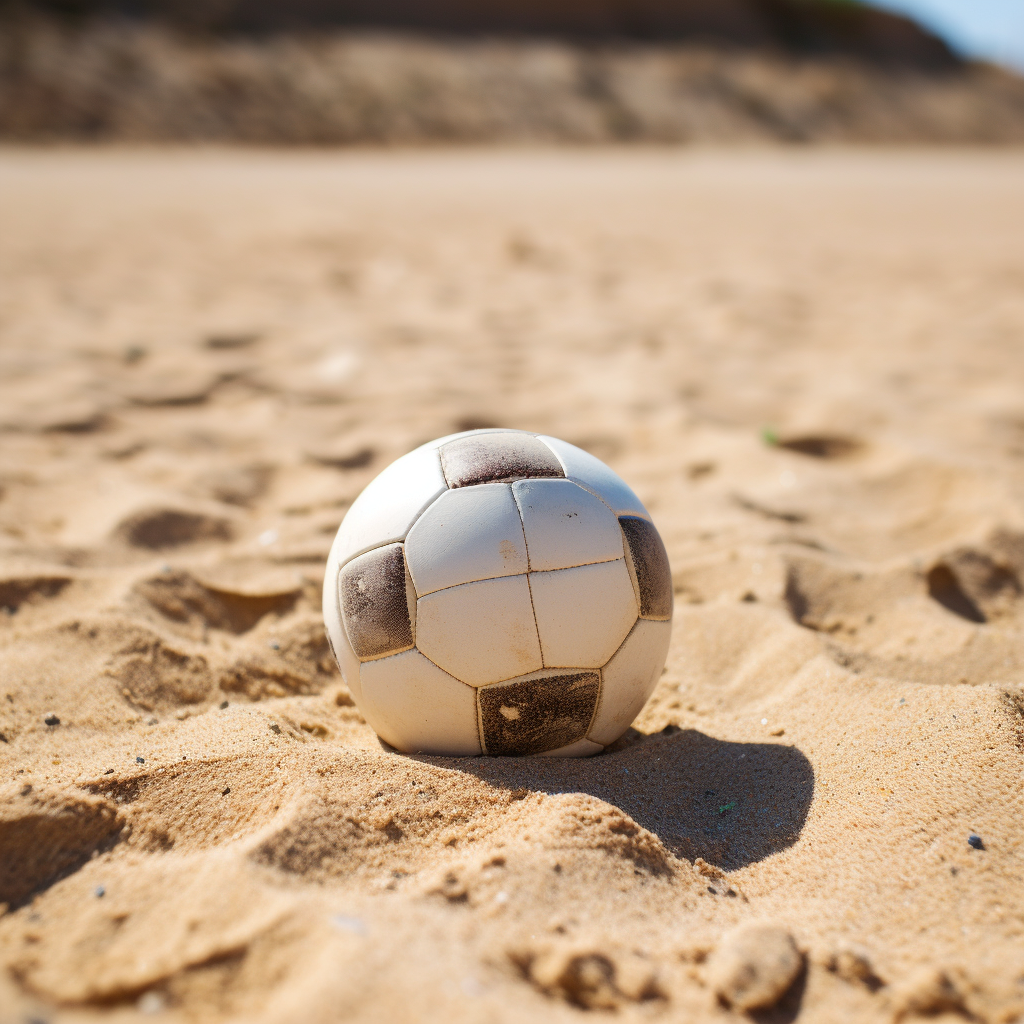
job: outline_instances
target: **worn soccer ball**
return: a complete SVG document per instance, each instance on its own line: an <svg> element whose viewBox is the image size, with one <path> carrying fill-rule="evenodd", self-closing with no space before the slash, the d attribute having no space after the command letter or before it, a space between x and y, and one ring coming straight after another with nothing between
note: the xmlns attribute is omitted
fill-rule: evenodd
<svg viewBox="0 0 1024 1024"><path fill-rule="evenodd" d="M670 639L673 596L667 553L648 512L622 479L597 458L562 440L519 431L494 429L465 432L431 442L398 459L368 485L345 516L332 547L325 579L323 605L328 635L347 684L362 714L383 741L401 752L449 755L522 755L585 756L599 752L627 729L653 690L663 668Z"/></svg>

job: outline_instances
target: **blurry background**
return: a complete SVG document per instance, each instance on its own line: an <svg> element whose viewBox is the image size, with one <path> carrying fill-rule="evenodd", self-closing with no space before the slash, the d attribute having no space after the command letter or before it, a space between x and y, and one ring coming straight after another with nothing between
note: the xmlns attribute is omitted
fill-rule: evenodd
<svg viewBox="0 0 1024 1024"><path fill-rule="evenodd" d="M0 137L15 140L232 141L266 144L412 143L451 141L681 142L746 140L995 143L1024 141L1024 81L1014 69L1024 65L1024 5L1018 0L885 0L874 5L848 0L278 0L0 0Z"/></svg>
<svg viewBox="0 0 1024 1024"><path fill-rule="evenodd" d="M945 37L952 46L965 56L994 60L1018 68L1024 68L1024 5L1018 0L873 0L877 6L911 15Z"/></svg>

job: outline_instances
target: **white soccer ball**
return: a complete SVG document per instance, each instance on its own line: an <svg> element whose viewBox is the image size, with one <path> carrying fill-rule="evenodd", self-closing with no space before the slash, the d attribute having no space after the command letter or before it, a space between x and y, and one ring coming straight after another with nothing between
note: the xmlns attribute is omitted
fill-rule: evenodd
<svg viewBox="0 0 1024 1024"><path fill-rule="evenodd" d="M345 516L331 550L324 585L323 609L331 645L356 704L382 740L401 752L452 755L518 755L585 756L599 752L627 729L653 690L663 668L670 639L673 596L667 553L646 509L621 478L597 458L564 441L518 430L474 430L433 441L396 460L368 485Z"/></svg>

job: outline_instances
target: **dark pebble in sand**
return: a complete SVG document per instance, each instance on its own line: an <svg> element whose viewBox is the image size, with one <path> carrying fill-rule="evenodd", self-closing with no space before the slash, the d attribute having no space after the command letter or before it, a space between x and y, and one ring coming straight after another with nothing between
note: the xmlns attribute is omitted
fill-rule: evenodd
<svg viewBox="0 0 1024 1024"><path fill-rule="evenodd" d="M60 725L60 718L55 714L51 712L44 717L44 721L46 725L51 727Z"/></svg>
<svg viewBox="0 0 1024 1024"><path fill-rule="evenodd" d="M114 773L114 768L109 768L111 769L107 769L104 773L104 775L109 775Z"/></svg>
<svg viewBox="0 0 1024 1024"><path fill-rule="evenodd" d="M984 850L985 848L982 838L976 834L969 834L967 841L969 846L974 849L979 850Z"/></svg>
<svg viewBox="0 0 1024 1024"><path fill-rule="evenodd" d="M231 792L230 787L225 787L222 791L222 796L226 796L227 795Z"/></svg>
<svg viewBox="0 0 1024 1024"><path fill-rule="evenodd" d="M102 898L106 893L105 887L101 885L95 888L94 893L97 898Z"/></svg>
<svg viewBox="0 0 1024 1024"><path fill-rule="evenodd" d="M143 764L145 763L145 759L140 756L136 756L135 760L137 764Z"/></svg>
<svg viewBox="0 0 1024 1024"><path fill-rule="evenodd" d="M219 706L220 709L225 709L229 706L229 702L226 700L221 702Z"/></svg>

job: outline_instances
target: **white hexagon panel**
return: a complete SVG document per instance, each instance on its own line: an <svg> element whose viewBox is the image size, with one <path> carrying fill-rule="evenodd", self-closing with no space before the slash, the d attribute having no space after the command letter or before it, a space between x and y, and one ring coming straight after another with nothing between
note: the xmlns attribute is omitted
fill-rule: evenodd
<svg viewBox="0 0 1024 1024"><path fill-rule="evenodd" d="M459 756L478 755L481 751L477 721L476 690L447 674L417 651L411 650L364 664L361 669L362 699L360 706L368 721L382 739L398 750Z"/></svg>
<svg viewBox="0 0 1024 1024"><path fill-rule="evenodd" d="M400 751L449 755L582 757L597 753L623 733L639 712L661 674L671 630L672 588L667 553L648 513L631 489L601 461L566 442L525 432L495 428L452 435L417 449L385 470L358 498L338 531L325 578L324 613L331 644L356 703L383 741Z"/></svg>
<svg viewBox="0 0 1024 1024"><path fill-rule="evenodd" d="M417 647L432 661L461 681L476 686L520 675L542 667L543 663L527 574L473 582L433 593L419 599L417 603Z"/></svg>
<svg viewBox="0 0 1024 1024"><path fill-rule="evenodd" d="M671 622L639 619L621 647L603 668L601 692L596 712L586 734L590 740L603 745L609 744L623 734L642 709L656 686L666 660L671 634Z"/></svg>
<svg viewBox="0 0 1024 1024"><path fill-rule="evenodd" d="M576 484L563 478L518 481L513 488L529 552L529 568L533 571L549 571L623 558L623 539L616 516L600 498Z"/></svg>
<svg viewBox="0 0 1024 1024"><path fill-rule="evenodd" d="M421 515L409 532L407 546L409 567L417 595L422 597L436 591L466 583L525 573L529 567L523 526L511 486L492 483L446 491Z"/></svg>
<svg viewBox="0 0 1024 1024"><path fill-rule="evenodd" d="M638 618L638 603L624 558L547 572L530 573L530 584L544 664L548 666L599 668L612 657Z"/></svg>

